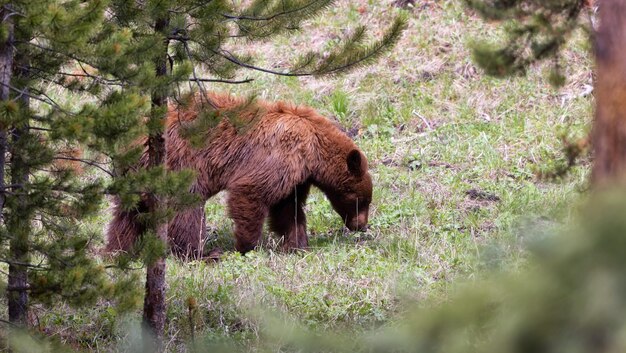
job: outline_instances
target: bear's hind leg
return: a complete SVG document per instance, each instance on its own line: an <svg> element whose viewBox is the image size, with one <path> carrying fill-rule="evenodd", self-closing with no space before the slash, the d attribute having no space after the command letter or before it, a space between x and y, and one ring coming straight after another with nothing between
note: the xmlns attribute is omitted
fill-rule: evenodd
<svg viewBox="0 0 626 353"><path fill-rule="evenodd" d="M109 224L107 230L107 242L105 252L111 254L119 252L131 252L140 234L144 232L144 227L135 219L137 215L137 211L123 211L120 206L116 204L113 214L113 218Z"/></svg>
<svg viewBox="0 0 626 353"><path fill-rule="evenodd" d="M238 251L243 254L254 249L257 245L262 235L262 230L264 221L268 213L267 207L264 203L250 196L255 194L248 191L244 192L230 191L228 203L229 214L235 225L234 234L236 241L235 246Z"/></svg>
<svg viewBox="0 0 626 353"><path fill-rule="evenodd" d="M204 209L204 205L194 207L178 213L171 219L168 225L168 236L172 253L180 259L186 260L193 259L198 259L202 257L203 253L203 249L206 237L206 224Z"/></svg>
<svg viewBox="0 0 626 353"><path fill-rule="evenodd" d="M302 249L308 247L308 237L306 233L306 217L303 208L310 189L310 184L301 184L296 187L294 191L287 197L271 207L270 212L270 229L278 235L283 237L283 249L287 250Z"/></svg>

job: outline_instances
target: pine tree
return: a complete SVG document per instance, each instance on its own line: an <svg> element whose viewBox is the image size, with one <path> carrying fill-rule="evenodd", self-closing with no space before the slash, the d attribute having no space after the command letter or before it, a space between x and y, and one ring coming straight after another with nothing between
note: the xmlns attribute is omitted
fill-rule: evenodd
<svg viewBox="0 0 626 353"><path fill-rule="evenodd" d="M570 34L575 30L584 26L579 18L586 8L584 0L553 0L543 1L521 0L465 0L468 6L476 10L486 19L492 21L504 21L508 39L505 44L500 46L489 43L478 43L473 47L474 60L490 75L501 77L518 74L523 74L528 67L539 61L553 59L553 69L549 78L552 83L557 85L562 84L564 79L561 72L560 51Z"/></svg>
<svg viewBox="0 0 626 353"><path fill-rule="evenodd" d="M553 69L549 77L552 83L558 85L563 84L565 78L561 72L562 63L559 54L568 37L574 30L582 28L590 34L596 60L596 79L594 83L595 89L596 107L591 138L594 154L594 161L592 171L592 183L597 186L618 182L623 183L626 177L626 100L623 93L626 89L626 5L623 1L617 0L586 1L582 0L555 0L543 1L521 0L466 0L467 4L489 20L506 20L509 39L506 44L500 47L482 43L474 47L474 59L489 75L504 76L521 73L530 65L543 60L553 60ZM592 5L599 7L599 26L598 30L588 21L581 21L581 15L590 10Z"/></svg>
<svg viewBox="0 0 626 353"><path fill-rule="evenodd" d="M174 184L186 187L180 178L188 178L188 173L182 175L165 170L163 166L164 154L163 124L168 102L174 99L182 101L176 93L183 83L190 84L204 96L207 109L212 108L204 84L214 82L246 82L237 78L237 70L241 68L286 76L333 75L370 63L396 42L405 25L404 17L396 18L381 39L367 42L366 26L356 27L349 36L326 55L312 51L303 54L284 72L258 66L254 63L254 58L236 53L231 48L297 30L303 22L333 5L333 0L254 0L246 4L225 0L139 1L129 0L113 0L110 7L110 30L126 33L127 37L119 39L119 49L110 67L97 67L104 73L131 85L150 98L152 107L147 119L148 139L147 146L149 162L144 172L155 178L146 181L140 193L122 182L136 180L130 173L119 179L119 190L133 190L133 195L142 194L141 199L126 197L120 192L125 207L148 210L142 217L148 231L143 237L146 244L154 243L145 239L157 237L163 244L167 239L167 217L172 214L168 203L181 203L171 198L179 192L164 186ZM165 322L164 281L165 266L163 245L144 250L147 267L146 291L144 305L144 323L159 343ZM200 68L210 77L199 77ZM137 207L137 202L143 203L143 207Z"/></svg>
<svg viewBox="0 0 626 353"><path fill-rule="evenodd" d="M138 294L133 285L136 277L119 274L114 281L101 264L94 260L90 245L99 235L81 225L81 220L98 212L103 198L110 188L103 178L88 180L77 175L75 162L106 170L100 163L76 155L78 144L106 153L117 159L129 158L117 152L141 132L136 127L120 131L115 118L122 115L131 126L139 126L142 108L147 104L136 94L122 94L99 82L84 84L75 79L77 75L66 72L70 65L83 62L75 58L105 56L105 45L93 46L107 6L107 1L84 1L25 0L5 2L1 5L2 23L0 30L0 203L3 221L0 225L0 261L9 264L6 287L9 321L17 326L26 326L29 300L50 304L60 299L74 305L90 305L100 297L119 298L121 309L133 307ZM66 94L81 94L80 99L90 103L81 104L58 103L53 97L54 90L61 90Z"/></svg>

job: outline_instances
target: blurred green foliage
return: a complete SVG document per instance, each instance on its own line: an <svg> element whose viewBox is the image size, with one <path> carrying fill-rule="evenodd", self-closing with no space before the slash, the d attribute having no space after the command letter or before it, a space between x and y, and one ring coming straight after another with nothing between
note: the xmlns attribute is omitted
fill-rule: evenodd
<svg viewBox="0 0 626 353"><path fill-rule="evenodd" d="M579 18L584 11L584 1L580 0L464 0L468 7L475 10L488 21L504 21L503 26L508 36L505 43L489 43L482 41L478 41L473 44L473 57L476 63L489 75L502 77L525 72L528 66L540 61L550 59L554 61L547 78L550 83L556 86L562 86L565 82L560 61L560 55L568 37L575 29L586 26Z"/></svg>

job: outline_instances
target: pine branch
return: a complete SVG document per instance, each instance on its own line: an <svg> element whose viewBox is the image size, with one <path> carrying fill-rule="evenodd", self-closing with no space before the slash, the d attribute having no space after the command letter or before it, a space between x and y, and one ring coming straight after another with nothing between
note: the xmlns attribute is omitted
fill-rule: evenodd
<svg viewBox="0 0 626 353"><path fill-rule="evenodd" d="M503 77L516 74L524 74L527 68L537 62L547 59L553 59L554 64L548 78L553 85L562 85L564 78L561 73L559 62L560 53L569 35L581 25L579 18L585 6L583 0L568 0L545 2L541 2L526 0L464 0L467 6L477 11L483 18L490 20L507 21L506 32L508 36L506 43L497 45L480 42L472 43L472 52L474 61L489 75L497 77Z"/></svg>
<svg viewBox="0 0 626 353"><path fill-rule="evenodd" d="M49 270L49 267L43 266L42 267L41 263L37 265L29 263L22 262L9 260L5 259L0 259L0 263L5 263L10 265L14 265L28 267L37 270Z"/></svg>
<svg viewBox="0 0 626 353"><path fill-rule="evenodd" d="M30 126L29 128L32 130L48 132L54 131L52 129L40 127Z"/></svg>
<svg viewBox="0 0 626 353"><path fill-rule="evenodd" d="M20 184L12 184L10 185L6 185L1 188L0 189L0 194L3 195L11 195L13 196L21 194L21 193L10 191L7 190L23 189L24 187L24 185Z"/></svg>
<svg viewBox="0 0 626 353"><path fill-rule="evenodd" d="M358 44L364 37L364 28L359 28L346 42L343 49L331 54L325 62L318 63L317 70L317 75L332 74L337 74L363 65L373 60L383 53L385 49L393 46L399 39L403 31L407 25L407 19L403 16L399 16L379 41L364 47L359 47ZM334 63L335 59L340 62Z"/></svg>
<svg viewBox="0 0 626 353"><path fill-rule="evenodd" d="M173 9L167 10L171 13L178 14L186 14L184 15L191 13L199 8L203 7L209 3L213 1L214 0L205 0L207 1L203 1L188 9Z"/></svg>
<svg viewBox="0 0 626 353"><path fill-rule="evenodd" d="M187 36L183 36L175 34L168 36L167 39L172 40L183 42L189 41L191 38Z"/></svg>
<svg viewBox="0 0 626 353"><path fill-rule="evenodd" d="M17 93L20 95L14 99L18 99L23 96L27 96L28 97L44 103L53 107L60 111L61 111L69 115L74 115L74 114L64 109L48 96L44 94L42 95L51 100L47 100L38 96L32 94L25 90L20 89L15 87L11 85L0 82L0 86L4 86ZM42 93L40 90L39 92L41 95Z"/></svg>
<svg viewBox="0 0 626 353"><path fill-rule="evenodd" d="M141 271L145 269L145 266L135 267L126 266L112 265L107 265L103 267L106 269L119 269L135 271Z"/></svg>
<svg viewBox="0 0 626 353"><path fill-rule="evenodd" d="M116 79L107 78L89 73L84 67L83 65L91 66L97 70L99 69L99 65L77 56L73 54L62 52L46 46L40 45L31 41L27 42L23 41L15 41L18 43L30 45L42 50L63 56L73 60L78 64L83 72L83 74L78 74L63 72L55 72L55 74L71 77L85 77L90 78L99 83L107 85L125 87L129 86L128 80L123 77L119 77ZM46 71L36 67L28 66L29 67L21 67L28 70L35 69L42 73L47 73Z"/></svg>
<svg viewBox="0 0 626 353"><path fill-rule="evenodd" d="M242 84L252 82L255 80L250 78L242 80L233 80L217 79L197 78L199 79L193 78L195 79L189 79L189 81L195 81L206 82L217 83L238 84Z"/></svg>
<svg viewBox="0 0 626 353"><path fill-rule="evenodd" d="M321 2L323 0L314 0L299 8L289 10L277 13L267 17L261 17L241 15L222 14L222 17L232 20L238 20L259 21L270 21L275 19L279 17L285 16L300 12L310 8L317 3Z"/></svg>
<svg viewBox="0 0 626 353"><path fill-rule="evenodd" d="M76 61L78 63L82 63L88 65L97 69L98 65L87 61L86 59L79 57L73 54L69 53L62 52L46 46L40 45L31 41L15 41L16 44L24 44L28 45L33 46L39 49L66 57Z"/></svg>
<svg viewBox="0 0 626 353"><path fill-rule="evenodd" d="M242 67L266 73L282 76L294 77L311 76L314 74L312 73L300 73L280 72L264 68L259 67L249 64L243 62L236 58L233 54L226 50L222 48L221 52L210 49L213 53L224 58L232 63Z"/></svg>
<svg viewBox="0 0 626 353"><path fill-rule="evenodd" d="M3 323L16 328L19 328L22 327L14 323L7 320L3 319L0 318L0 323Z"/></svg>
<svg viewBox="0 0 626 353"><path fill-rule="evenodd" d="M61 111L66 114L72 116L76 115L75 114L66 110L60 106L57 102L45 93L44 91L31 87L30 89L34 91L38 94L44 97L48 100L48 104L52 106L58 110ZM27 95L32 98L34 97L32 95ZM42 100L43 103L46 100Z"/></svg>
<svg viewBox="0 0 626 353"><path fill-rule="evenodd" d="M65 76L76 77L83 77L90 78L98 82L103 82L109 85L113 85L125 87L129 85L123 81L125 80L119 79L108 79L101 76L94 75L90 73L83 67L83 63L79 62L78 63L80 67L84 74L76 74L61 72L56 72L56 74Z"/></svg>
<svg viewBox="0 0 626 353"><path fill-rule="evenodd" d="M53 253L50 253L45 247L43 248L40 246L35 245L31 248L38 252L43 256L49 259L48 262L50 265L50 260L55 261L60 264L67 268L69 268L73 266L63 259L57 256ZM53 224L52 222L47 222L48 226L49 225ZM58 224L54 224L56 227L61 228ZM65 217L64 215L60 215L56 217Z"/></svg>
<svg viewBox="0 0 626 353"><path fill-rule="evenodd" d="M358 30L354 35L352 39L348 40L343 50L334 53L325 60L318 61L315 67L306 72L288 71L290 72L281 72L260 67L246 63L240 60L232 53L225 49L222 49L218 51L211 48L207 49L229 61L239 66L258 71L275 75L292 77L317 76L329 74L337 74L362 65L374 59L383 53L385 49L394 45L399 38L407 23L405 17L398 17L383 38L372 46L359 49L354 45L363 38L363 30ZM315 62L316 54L310 53L302 63L296 64L296 69L306 67ZM333 64L333 60L341 60L337 63ZM355 58L349 54L355 55Z"/></svg>
<svg viewBox="0 0 626 353"><path fill-rule="evenodd" d="M57 156L52 159L61 160L65 160L74 161L86 164L97 168L109 175L109 176L114 177L115 175L114 173L106 169L100 165L101 163L84 159L71 157L61 157Z"/></svg>
<svg viewBox="0 0 626 353"><path fill-rule="evenodd" d="M275 1L271 2L265 1L257 1L252 4L239 15L224 14L223 16L229 16L228 20L234 20L243 36L252 39L265 38L279 34L286 30L294 30L298 28L300 23L313 17L332 4L335 0L308 0L295 2ZM256 15L256 13L263 13L263 15Z"/></svg>
<svg viewBox="0 0 626 353"><path fill-rule="evenodd" d="M4 5L2 6L3 12L7 12L6 13L3 17L1 22L4 23L11 17L15 16L24 17L25 17L25 15L21 13L16 11L13 7L13 6L8 5Z"/></svg>
<svg viewBox="0 0 626 353"><path fill-rule="evenodd" d="M15 189L24 188L24 185L22 184L10 184L8 185L4 185L1 189L0 187L0 192L4 190L11 189Z"/></svg>
<svg viewBox="0 0 626 353"><path fill-rule="evenodd" d="M27 286L8 286L6 287L6 291L27 291L31 290L31 286L29 285L25 285Z"/></svg>
<svg viewBox="0 0 626 353"><path fill-rule="evenodd" d="M189 60L192 64L192 72L194 79L193 81L195 81L201 93L201 98L202 100L207 102L212 108L216 110L218 109L214 102L209 98L206 92L202 83L203 81L198 80L196 73L196 67L193 63L192 58L187 41L183 41L185 42L182 42Z"/></svg>
<svg viewBox="0 0 626 353"><path fill-rule="evenodd" d="M89 88L83 87L72 87L66 82L61 81L49 78L49 77L42 75L38 73L32 73L32 77L37 78L41 80L58 86L65 89L69 89L76 92L83 92L90 93ZM121 84L108 83L104 83L104 85L119 86L125 87L125 85ZM69 76L84 77L88 77L81 75L67 75Z"/></svg>

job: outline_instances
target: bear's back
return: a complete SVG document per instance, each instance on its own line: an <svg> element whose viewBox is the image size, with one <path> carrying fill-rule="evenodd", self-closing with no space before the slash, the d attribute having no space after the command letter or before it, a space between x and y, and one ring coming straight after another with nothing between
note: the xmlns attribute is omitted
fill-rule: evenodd
<svg viewBox="0 0 626 353"><path fill-rule="evenodd" d="M297 143L316 144L321 136L330 138L335 142L340 141L352 145L351 140L340 130L336 124L319 114L312 108L305 106L300 106L280 101L276 102L269 102L261 100L253 100L237 97L227 94L211 92L207 94L209 100L205 100L197 93L190 104L182 106L172 104L170 108L166 124L168 128L178 129L187 122L195 121L201 111L210 111L216 108L218 117L222 116L219 124L206 132L225 134L234 133L245 139L247 144L256 144L267 145L268 143L281 141ZM233 137L228 137L229 142Z"/></svg>
<svg viewBox="0 0 626 353"><path fill-rule="evenodd" d="M210 163L211 167L227 174L233 169L238 168L237 174L245 172L241 170L243 165L248 163L255 167L276 171L282 168L305 171L316 168L321 160L333 159L333 154L344 155L356 147L353 141L348 137L332 122L309 107L282 102L268 102L261 100L253 100L235 97L228 94L208 93L210 104L197 93L191 103L183 106L171 106L167 122L170 141L175 141L176 149L182 152L180 158L188 158L188 148L194 148L180 136L180 131L194 125L194 133L206 127L206 145L194 147L203 149L206 153L195 154ZM223 116L218 124L211 127L192 124L203 110L212 110L217 107L217 117ZM173 150L169 157L177 159ZM275 165L274 169L268 166Z"/></svg>

